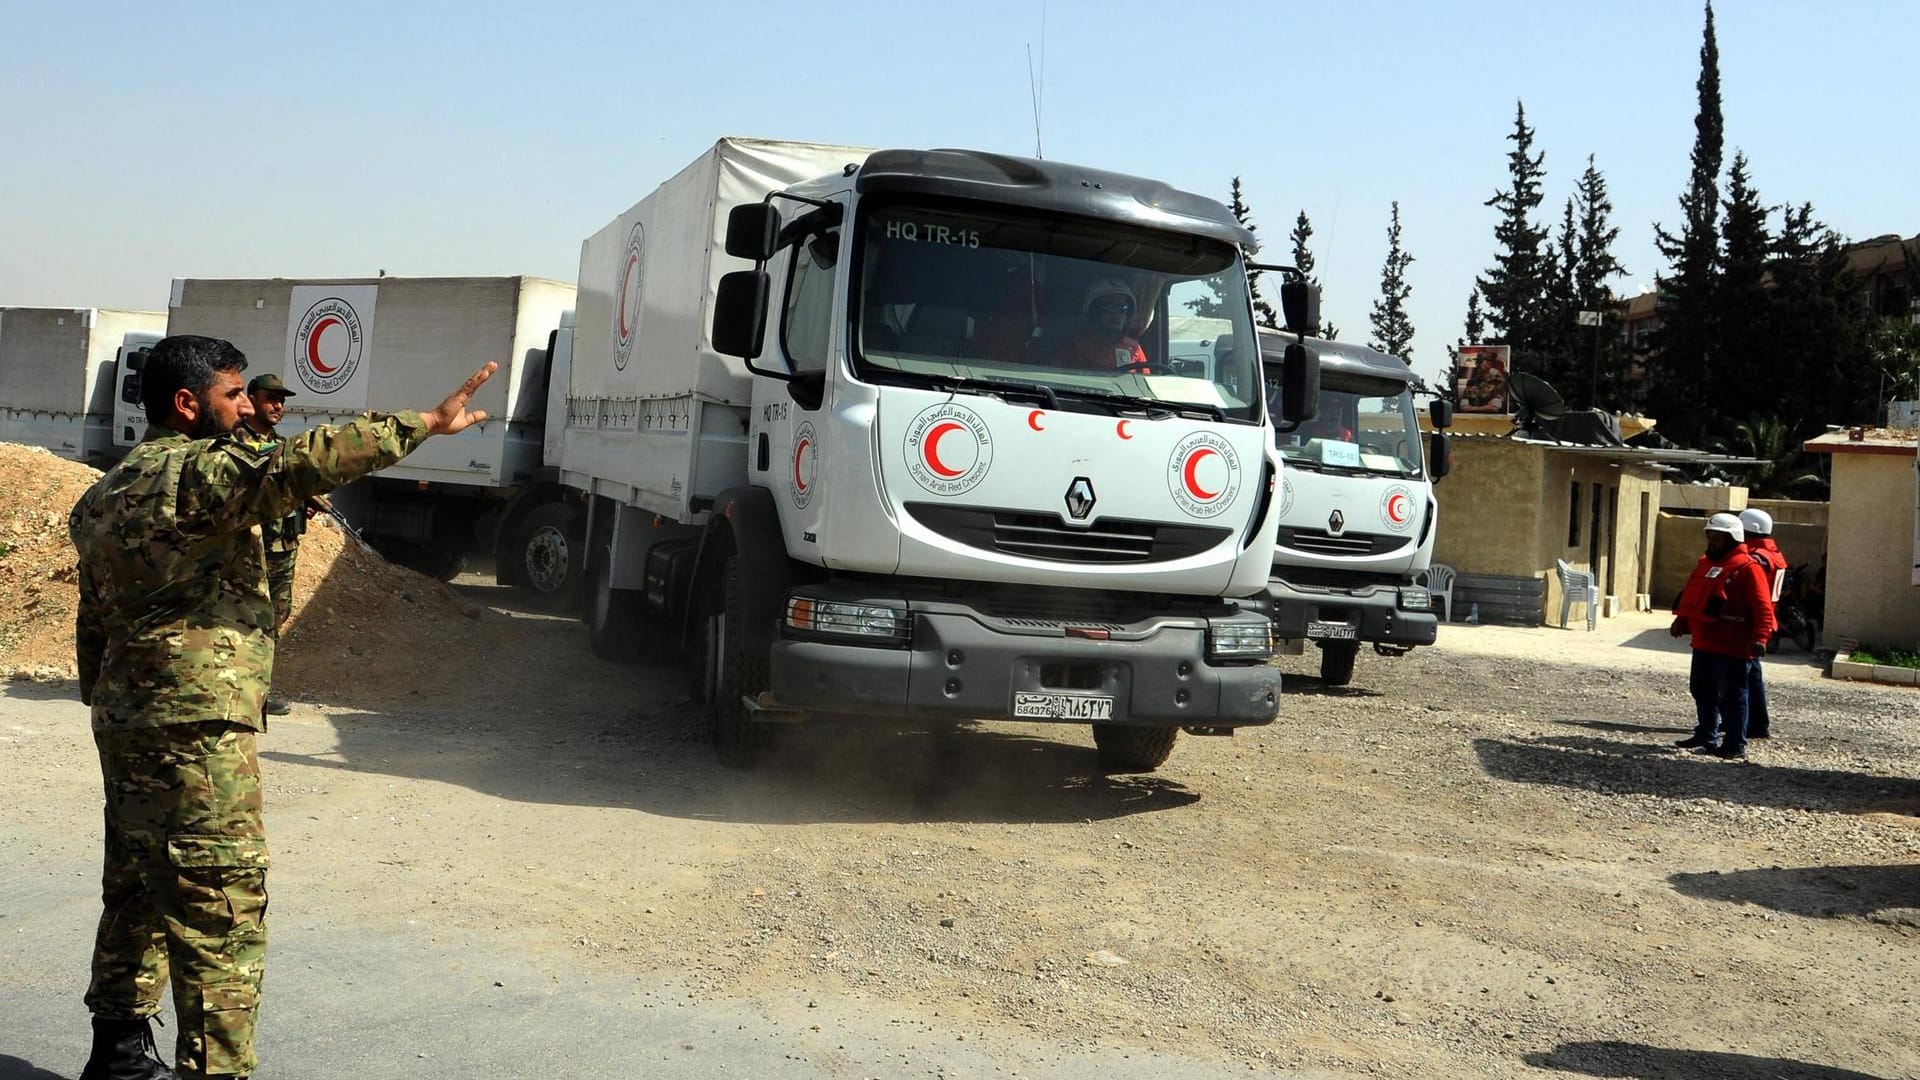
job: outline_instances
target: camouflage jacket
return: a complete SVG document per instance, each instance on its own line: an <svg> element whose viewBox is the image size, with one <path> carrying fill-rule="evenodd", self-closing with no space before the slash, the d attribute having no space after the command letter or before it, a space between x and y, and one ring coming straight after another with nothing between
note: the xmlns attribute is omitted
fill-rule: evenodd
<svg viewBox="0 0 1920 1080"><path fill-rule="evenodd" d="M276 559L292 556L297 550L301 535L306 531L307 517L303 508L282 518L270 518L260 521L261 537L268 562L273 563ZM261 435L243 423L235 429L235 438L259 453L270 454L273 448L287 441L277 433Z"/></svg>
<svg viewBox="0 0 1920 1080"><path fill-rule="evenodd" d="M306 499L398 461L429 437L425 419L416 412L366 415L340 427L322 426L263 450L229 436L197 441L160 425L80 498L69 519L69 535L80 557L76 648L83 701L91 705L95 730L223 720L259 729L272 666L274 614L265 579L265 554L254 525L298 512Z"/></svg>

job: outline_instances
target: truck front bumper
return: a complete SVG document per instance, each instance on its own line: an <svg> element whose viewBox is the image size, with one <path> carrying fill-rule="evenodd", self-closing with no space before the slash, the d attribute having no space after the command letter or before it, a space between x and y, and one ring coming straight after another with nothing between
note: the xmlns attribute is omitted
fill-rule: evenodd
<svg viewBox="0 0 1920 1080"><path fill-rule="evenodd" d="M1437 637L1438 619L1431 610L1402 610L1399 605L1400 590L1393 585L1369 585L1351 589L1328 587L1296 587L1278 578L1270 580L1266 596L1276 638L1324 640L1335 637L1327 629L1346 626L1354 631L1350 639L1343 633L1337 637L1369 643L1408 647L1433 644Z"/></svg>
<svg viewBox="0 0 1920 1080"><path fill-rule="evenodd" d="M1015 715L1018 695L1111 699L1111 714L1091 721L1113 725L1224 728L1269 724L1276 717L1281 689L1280 672L1263 660L1219 664L1207 661L1207 618L1160 618L1139 626L1114 629L1106 641L1070 635L1065 627L994 619L958 603L912 604L911 638L905 647L880 647L790 635L775 641L770 654L769 689L780 707L809 711L909 718L1089 723L1085 715ZM1233 621L1263 617L1249 609Z"/></svg>

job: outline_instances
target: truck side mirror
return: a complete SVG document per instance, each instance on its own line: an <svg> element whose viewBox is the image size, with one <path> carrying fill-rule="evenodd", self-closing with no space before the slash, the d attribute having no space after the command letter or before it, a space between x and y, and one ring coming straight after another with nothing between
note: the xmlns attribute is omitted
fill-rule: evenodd
<svg viewBox="0 0 1920 1080"><path fill-rule="evenodd" d="M1316 333L1319 327L1321 292L1320 287L1301 280L1289 280L1282 283L1281 290L1282 305L1286 328L1294 333L1304 335Z"/></svg>
<svg viewBox="0 0 1920 1080"><path fill-rule="evenodd" d="M739 357L750 362L760 356L764 342L764 326L769 302L770 276L763 270L732 271L722 276L713 301L712 345L717 352Z"/></svg>
<svg viewBox="0 0 1920 1080"><path fill-rule="evenodd" d="M778 211L768 203L752 203L734 206L729 213L724 245L727 255L760 263L768 261L777 249L777 239L780 228L780 217Z"/></svg>
<svg viewBox="0 0 1920 1080"><path fill-rule="evenodd" d="M1430 433L1428 448L1428 473L1433 480L1437 481L1451 473L1451 450L1449 437L1442 431L1437 430Z"/></svg>
<svg viewBox="0 0 1920 1080"><path fill-rule="evenodd" d="M1320 362L1317 353L1309 347L1297 342L1287 346L1283 358L1281 376L1281 420L1293 426L1313 419L1317 416L1320 387Z"/></svg>
<svg viewBox="0 0 1920 1080"><path fill-rule="evenodd" d="M1436 429L1445 429L1452 426L1454 413L1453 402L1438 398L1429 403L1431 425Z"/></svg>

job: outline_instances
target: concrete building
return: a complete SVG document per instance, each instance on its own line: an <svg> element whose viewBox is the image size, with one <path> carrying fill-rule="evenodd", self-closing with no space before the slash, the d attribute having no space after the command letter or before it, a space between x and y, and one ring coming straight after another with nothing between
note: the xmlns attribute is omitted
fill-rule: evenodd
<svg viewBox="0 0 1920 1080"><path fill-rule="evenodd" d="M1850 642L1913 650L1920 647L1920 517L1916 508L1916 432L1881 429L1858 432L1834 432L1806 442L1806 451L1833 455L1828 535L1824 643L1837 647Z"/></svg>

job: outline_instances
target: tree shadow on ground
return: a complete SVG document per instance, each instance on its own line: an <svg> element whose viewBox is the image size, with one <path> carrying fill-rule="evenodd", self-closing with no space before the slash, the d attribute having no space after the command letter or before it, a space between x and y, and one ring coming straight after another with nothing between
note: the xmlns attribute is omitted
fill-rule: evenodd
<svg viewBox="0 0 1920 1080"><path fill-rule="evenodd" d="M1668 878L1676 890L1688 896L1737 903L1750 903L1781 912L1813 918L1855 917L1920 929L1920 865L1855 865L1752 869L1721 873L1677 873Z"/></svg>
<svg viewBox="0 0 1920 1080"><path fill-rule="evenodd" d="M1614 794L1631 793L1686 799L1709 797L1736 804L1856 813L1871 812L1908 813L1920 798L1920 780L1853 772L1768 765L1760 758L1737 764L1677 751L1669 745L1615 741L1579 736L1558 736L1525 741L1482 738L1473 743L1485 773L1497 779Z"/></svg>
<svg viewBox="0 0 1920 1080"><path fill-rule="evenodd" d="M45 1070L19 1058L0 1053L0 1080L62 1080L61 1075Z"/></svg>
<svg viewBox="0 0 1920 1080"><path fill-rule="evenodd" d="M1526 1054L1524 1060L1532 1067L1599 1077L1633 1080L1882 1080L1886 1078L1845 1068L1760 1056L1658 1047L1615 1041L1564 1043L1549 1051Z"/></svg>

